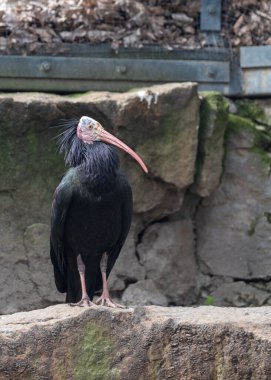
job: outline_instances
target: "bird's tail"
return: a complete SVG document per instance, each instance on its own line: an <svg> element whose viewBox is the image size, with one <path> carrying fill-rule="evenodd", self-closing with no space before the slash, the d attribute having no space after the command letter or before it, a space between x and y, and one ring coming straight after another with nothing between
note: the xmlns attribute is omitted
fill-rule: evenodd
<svg viewBox="0 0 271 380"><path fill-rule="evenodd" d="M58 261L52 246L51 244L50 253L51 261L53 265L54 270L54 274L55 282L57 289L59 292L63 293L67 292L67 286L65 277L66 277L62 271L60 271Z"/></svg>

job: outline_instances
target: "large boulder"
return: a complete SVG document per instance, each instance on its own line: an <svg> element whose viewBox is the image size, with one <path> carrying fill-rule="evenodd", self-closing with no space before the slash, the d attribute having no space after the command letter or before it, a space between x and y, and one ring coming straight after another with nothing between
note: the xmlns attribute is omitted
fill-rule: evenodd
<svg viewBox="0 0 271 380"><path fill-rule="evenodd" d="M113 117L110 113L106 116L111 119L113 129L117 135L135 149L144 159L150 171L150 175L146 176L139 170L132 169L133 162L129 159L123 160L123 166L129 176L130 181L134 190L134 209L136 213L144 213L144 218L148 218L148 221L160 219L177 211L181 206L185 189L193 183L198 140L199 110L199 101L196 84L188 83L182 84L171 84L154 86L147 89L137 90L123 95L119 95L115 98L117 103L117 110ZM107 102L97 106L102 112L110 112L110 108L105 106Z"/></svg>
<svg viewBox="0 0 271 380"><path fill-rule="evenodd" d="M67 305L56 305L45 309L10 315L0 317L0 380L29 379L113 380L177 379L226 380L256 379L267 380L271 378L270 352L271 348L271 331L270 327L271 309L267 307L242 309L210 307L186 308L140 307L133 310L114 310L102 307L90 308L71 307Z"/></svg>

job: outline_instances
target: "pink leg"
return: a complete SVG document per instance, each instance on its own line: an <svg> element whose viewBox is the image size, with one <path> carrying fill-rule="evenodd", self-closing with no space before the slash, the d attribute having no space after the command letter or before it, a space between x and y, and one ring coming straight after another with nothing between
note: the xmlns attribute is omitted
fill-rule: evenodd
<svg viewBox="0 0 271 380"><path fill-rule="evenodd" d="M120 307L118 308L125 308L125 306L118 304L115 302L110 298L108 286L106 274L107 265L108 257L107 252L103 253L102 258L100 264L101 273L102 275L103 289L101 297L96 301L96 304L100 304L102 306L106 306L114 308Z"/></svg>
<svg viewBox="0 0 271 380"><path fill-rule="evenodd" d="M82 306L80 307L89 306L97 306L92 302L91 302L89 297L87 293L86 287L85 276L85 266L82 260L81 255L78 255L77 258L77 265L80 277L81 286L82 290L82 297L80 301L76 303L70 303L71 306Z"/></svg>

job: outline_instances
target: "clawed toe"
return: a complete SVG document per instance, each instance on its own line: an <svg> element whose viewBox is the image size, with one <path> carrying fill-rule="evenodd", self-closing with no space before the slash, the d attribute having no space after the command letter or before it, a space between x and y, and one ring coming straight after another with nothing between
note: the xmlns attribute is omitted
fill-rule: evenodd
<svg viewBox="0 0 271 380"><path fill-rule="evenodd" d="M71 303L68 305L72 306L87 307L92 307L97 305L91 301L90 300L89 298L82 298L79 302L75 303Z"/></svg>
<svg viewBox="0 0 271 380"><path fill-rule="evenodd" d="M112 300L112 299L108 297L104 297L102 296L96 301L96 305L103 306L105 306L113 308L125 308L125 306L117 303Z"/></svg>

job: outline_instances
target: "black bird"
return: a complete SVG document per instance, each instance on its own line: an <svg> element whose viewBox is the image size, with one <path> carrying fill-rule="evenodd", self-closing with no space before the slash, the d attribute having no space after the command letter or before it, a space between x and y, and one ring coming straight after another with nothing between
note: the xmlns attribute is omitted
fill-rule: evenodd
<svg viewBox="0 0 271 380"><path fill-rule="evenodd" d="M130 154L141 166L146 173L148 171L143 161L134 151L121 141L106 131L98 121L84 115L79 121L68 122L59 136L60 151L65 153L65 160L71 167L63 177L54 194L52 206L50 246L50 255L54 270L55 283L58 291L67 293L65 301L74 306L94 306L93 300L94 292L102 288L102 294L96 303L113 307L122 306L117 304L110 298L107 282L108 275L113 267L128 234L131 222L132 210L132 191L127 179L119 170L119 159L116 146Z"/></svg>

